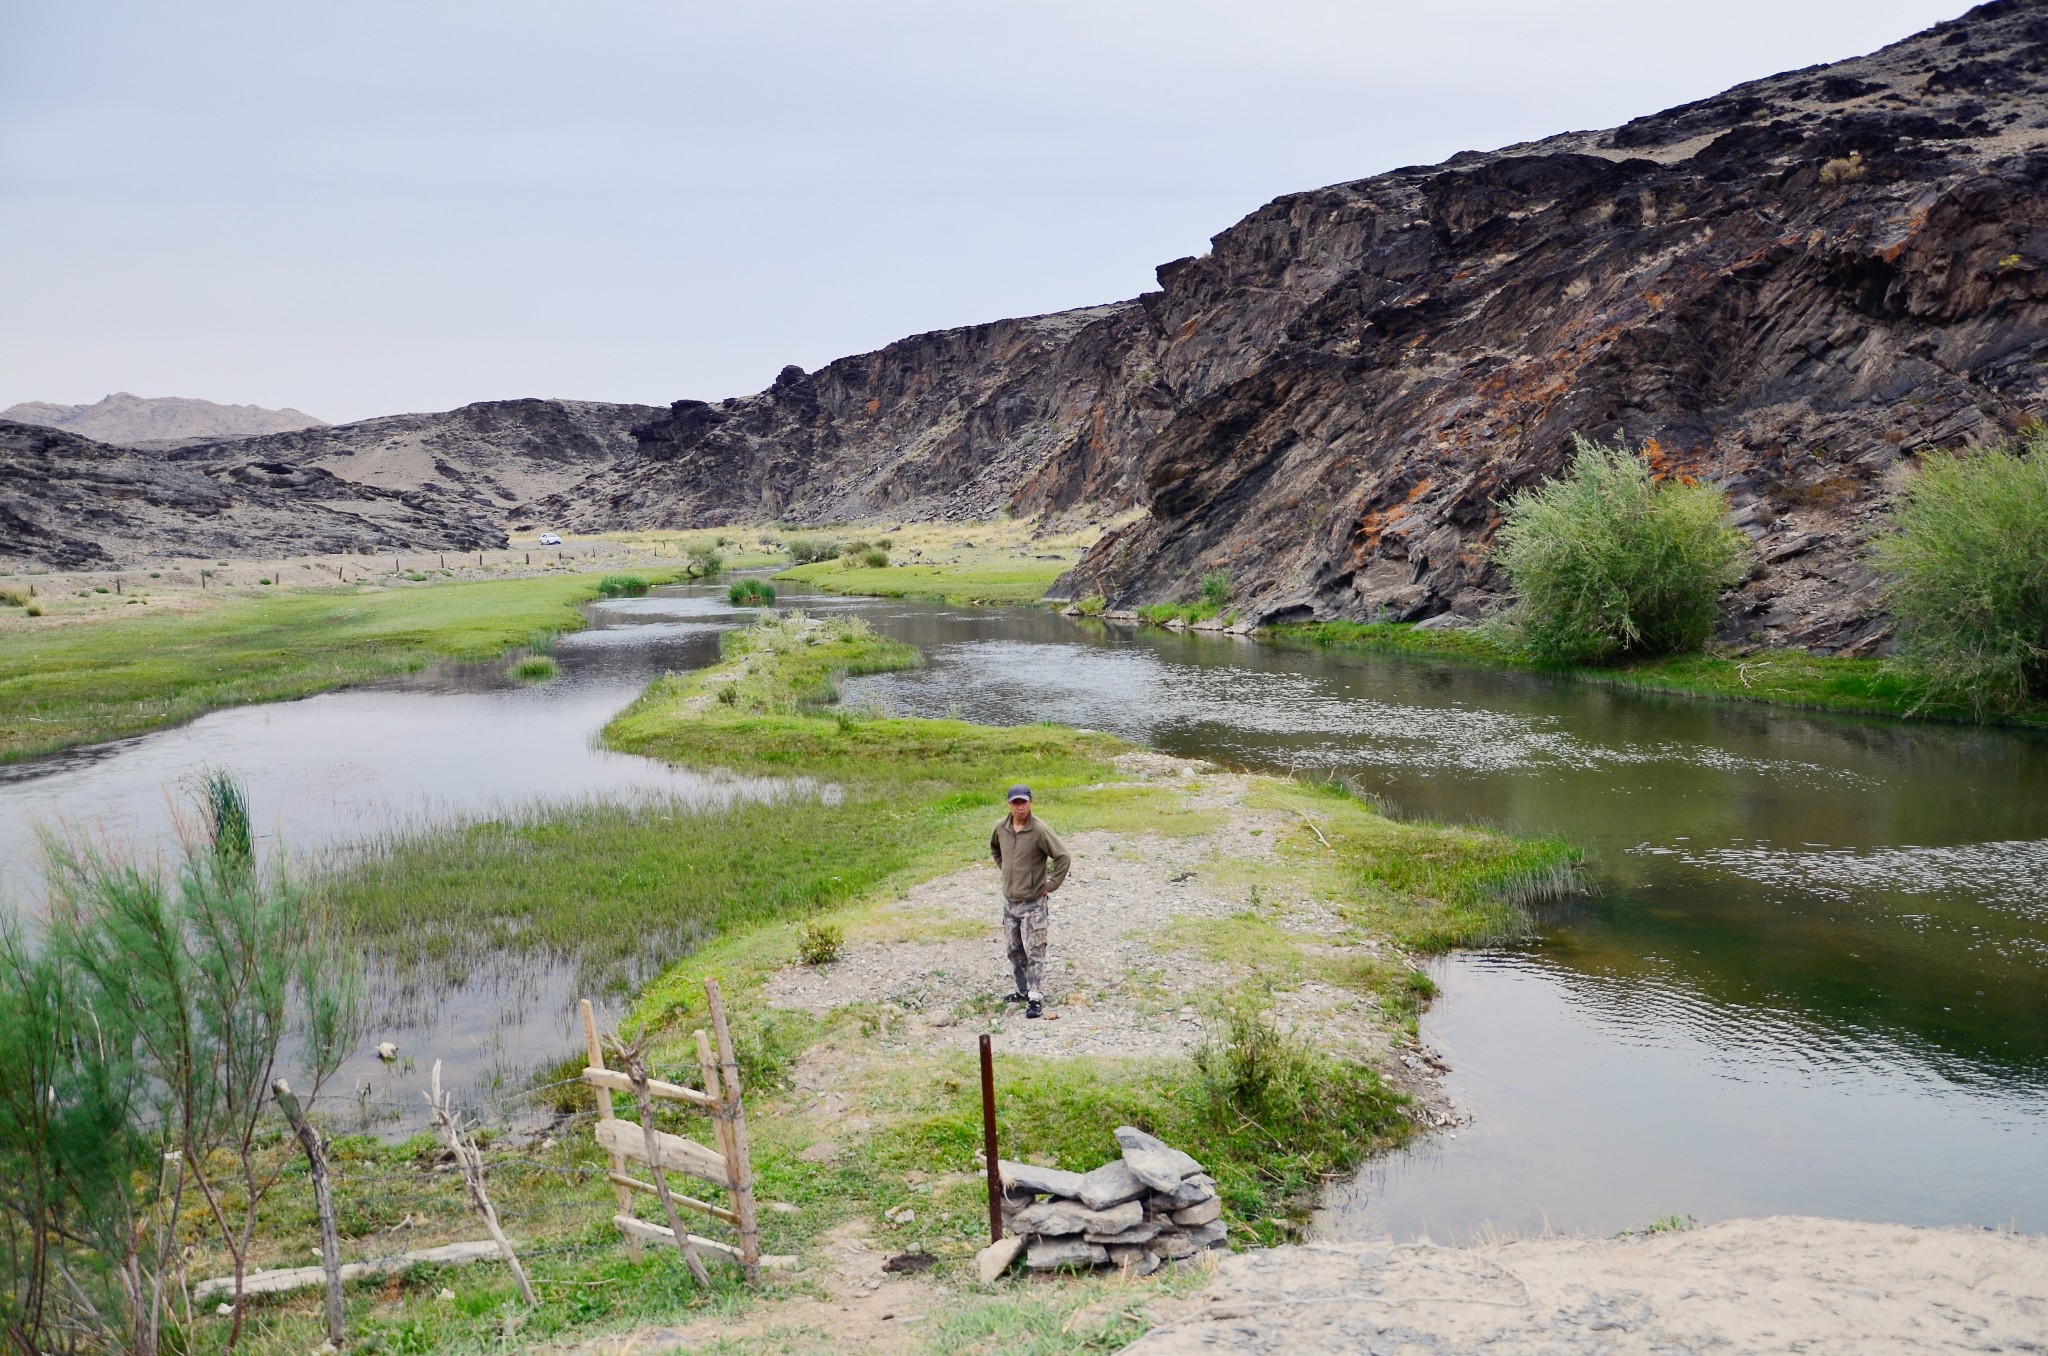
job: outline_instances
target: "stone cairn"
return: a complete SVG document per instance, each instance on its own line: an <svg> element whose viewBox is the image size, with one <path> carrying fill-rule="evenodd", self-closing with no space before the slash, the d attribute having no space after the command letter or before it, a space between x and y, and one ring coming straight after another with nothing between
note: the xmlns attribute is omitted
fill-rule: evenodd
<svg viewBox="0 0 2048 1356"><path fill-rule="evenodd" d="M1135 1277L1150 1274L1166 1262L1228 1245L1215 1183L1196 1159L1133 1127L1121 1127L1114 1131L1123 1154L1086 1174L1000 1160L1005 1238L982 1253L983 1280L992 1282L1022 1254L1028 1268L1044 1271L1114 1266Z"/></svg>

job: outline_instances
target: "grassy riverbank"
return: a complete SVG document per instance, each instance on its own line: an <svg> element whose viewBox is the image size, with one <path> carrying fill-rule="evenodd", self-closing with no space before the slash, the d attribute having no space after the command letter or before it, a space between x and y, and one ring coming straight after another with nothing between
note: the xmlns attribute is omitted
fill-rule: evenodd
<svg viewBox="0 0 2048 1356"><path fill-rule="evenodd" d="M1884 660L1819 656L1796 650L1772 650L1743 655L1692 654L1640 661L1613 667L1568 668L1540 665L1526 659L1484 629L1421 630L1410 624L1334 622L1266 626L1258 634L1283 646L1399 653L1518 669L1608 686L1716 700L1748 702L1854 714L1965 721L1977 719L1967 707L1927 701L1918 684ZM2048 728L2048 704L1999 722Z"/></svg>
<svg viewBox="0 0 2048 1356"><path fill-rule="evenodd" d="M419 669L436 660L490 660L544 636L582 626L578 605L598 596L600 576L594 573L391 588L360 584L270 597L240 597L204 608L0 630L0 763L183 723L210 710L245 704L290 699ZM641 576L660 582L661 573L641 571Z"/></svg>
<svg viewBox="0 0 2048 1356"><path fill-rule="evenodd" d="M775 579L837 594L942 600L957 604L1035 604L1101 535L1100 526L1055 532L1031 520L1003 519L985 522L847 526L827 529L787 530L785 540L843 545L855 542L883 551L889 563L877 567L847 555L793 566L776 573Z"/></svg>
<svg viewBox="0 0 2048 1356"><path fill-rule="evenodd" d="M1389 820L1340 788L1227 773L1058 726L998 728L840 708L830 700L840 675L914 665L918 655L853 623L788 615L731 637L722 665L658 682L606 729L607 744L701 769L831 784L838 793L692 813L670 806L565 809L391 840L341 868L326 892L371 949L446 975L511 955L575 962L628 988L629 1017L656 1030L656 1068L684 1074L706 974L719 976L738 1026L768 1250L798 1253L806 1269L753 1299L722 1274L714 1294L697 1294L663 1256L632 1263L614 1240L603 1168L582 1118L533 1143L498 1145L500 1210L537 1261L547 1305L517 1322L523 1343L661 1323L724 1351L812 1350L811 1324L858 1350L884 1310L925 1316L909 1349L1048 1352L1115 1349L1143 1329L1134 1302L1199 1280L1185 1269L1140 1283L1012 1279L985 1293L972 1284L971 1253L985 1239L973 1033L996 1030L1004 1154L1085 1169L1112 1154L1114 1125L1139 1123L1198 1154L1218 1177L1239 1246L1284 1239L1324 1181L1412 1134L1417 1115L1399 1059L1430 989L1417 955L1518 929L1524 906L1569 889L1576 855L1566 844ZM1022 1022L990 988L1000 957L984 856L1002 786L1022 777L1082 862L1054 934L1058 962L1090 965L1054 992L1059 1022ZM498 1267L485 1263L352 1290L352 1319L374 1350L479 1350L500 1336L512 1290ZM415 1214L407 1247L475 1233L421 1144L357 1148L363 1166L338 1189L389 1201L363 1204L349 1246L365 1249L406 1210L404 1193L374 1184L417 1180L438 1205ZM274 1350L311 1343L314 1297L264 1302L261 1327ZM843 959L817 967L795 963L804 929L838 929ZM927 1250L938 1262L922 1279L884 1280L881 1257ZM846 1281L848 1249L870 1261L881 1290ZM793 999L804 986L841 986L844 997ZM574 1087L546 1092L568 1110L588 1100ZM280 1235L278 1257L302 1255L293 1235Z"/></svg>

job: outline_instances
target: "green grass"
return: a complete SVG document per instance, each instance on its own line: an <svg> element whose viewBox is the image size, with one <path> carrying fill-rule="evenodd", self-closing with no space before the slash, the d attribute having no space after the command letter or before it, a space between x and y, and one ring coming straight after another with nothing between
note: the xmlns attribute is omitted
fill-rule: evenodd
<svg viewBox="0 0 2048 1356"><path fill-rule="evenodd" d="M527 682L541 682L549 680L557 676L559 670L555 660L546 655L531 655L521 660L513 666L512 672L515 677Z"/></svg>
<svg viewBox="0 0 2048 1356"><path fill-rule="evenodd" d="M515 580L463 582L388 591L344 589L240 600L200 613L137 616L0 634L0 763L178 724L218 708L294 698L421 668L434 660L488 660L529 642L536 632L575 630L584 624L577 605L597 595L595 578L548 576Z"/></svg>
<svg viewBox="0 0 2048 1356"><path fill-rule="evenodd" d="M629 574L606 574L597 582L597 591L599 595L608 599L621 597L642 596L648 593L651 586L648 580L642 576Z"/></svg>
<svg viewBox="0 0 2048 1356"><path fill-rule="evenodd" d="M1979 715L1963 702L1929 700L1926 687L1906 671L1885 660L1820 656L1797 650L1769 650L1743 655L1691 654L1644 660L1613 667L1561 667L1540 664L1520 654L1487 628L1424 631L1403 623L1320 622L1266 627L1260 634L1281 645L1401 653L1533 671L1597 684L1698 698L1761 703L1844 713L1961 721L1976 720ZM2033 703L1993 723L2048 727L2048 704Z"/></svg>
<svg viewBox="0 0 2048 1356"><path fill-rule="evenodd" d="M1222 610L1221 605L1207 602L1165 603L1142 606L1135 610L1137 618L1144 623L1161 627L1173 621L1191 624L1218 616Z"/></svg>
<svg viewBox="0 0 2048 1356"><path fill-rule="evenodd" d="M836 560L795 566L775 574L774 579L798 583L829 593L905 598L931 598L959 604L1023 604L1039 602L1052 583L1071 566L1070 562L1010 561L976 561L957 566L893 564L876 568L846 569Z"/></svg>

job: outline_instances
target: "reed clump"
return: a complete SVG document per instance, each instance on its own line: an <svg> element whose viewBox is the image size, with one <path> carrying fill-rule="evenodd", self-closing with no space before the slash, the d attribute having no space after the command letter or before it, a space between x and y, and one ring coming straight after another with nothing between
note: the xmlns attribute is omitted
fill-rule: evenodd
<svg viewBox="0 0 2048 1356"><path fill-rule="evenodd" d="M649 581L642 576L626 574L606 574L598 581L597 590L599 595L607 599L646 595L650 590Z"/></svg>

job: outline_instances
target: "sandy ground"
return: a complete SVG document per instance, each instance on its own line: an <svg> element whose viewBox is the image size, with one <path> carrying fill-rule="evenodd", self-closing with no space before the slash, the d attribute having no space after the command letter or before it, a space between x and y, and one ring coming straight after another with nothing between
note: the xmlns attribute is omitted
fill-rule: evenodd
<svg viewBox="0 0 2048 1356"><path fill-rule="evenodd" d="M888 1049L953 1049L982 1031L994 1033L1003 1052L1047 1056L1166 1056L1186 1054L1204 1039L1204 1001L1251 970L1211 958L1173 937L1175 920L1225 918L1254 909L1248 900L1223 893L1205 881L1206 869L1221 861L1270 858L1275 835L1295 825L1290 816L1245 805L1255 779L1228 773L1197 774L1198 764L1153 754L1132 754L1118 761L1133 783L1182 787L1186 807L1224 816L1215 831L1179 837L1085 832L1062 835L1075 861L1068 883L1053 896L1045 1020L1025 1019L1020 1006L997 1003L1014 985L1002 939L997 875L991 866L973 868L924 883L880 911L878 926L890 939L850 942L840 962L824 967L791 966L769 981L764 994L770 1005L821 1014L849 1004L885 1002L902 1012L882 1037ZM1418 1084L1438 1120L1447 1110L1423 1052L1399 1046L1372 1000L1333 986L1310 982L1277 995L1275 1011L1283 1024L1313 1032L1319 1044L1373 1064L1402 1085ZM1311 945L1323 945L1342 924L1320 902L1268 901L1258 914Z"/></svg>
<svg viewBox="0 0 2048 1356"><path fill-rule="evenodd" d="M803 1281L814 1293L760 1305L740 1317L709 1317L671 1327L645 1328L552 1350L566 1350L598 1356L653 1356L657 1353L693 1351L710 1346L781 1352L890 1353L911 1350L921 1342L919 1327L934 1307L947 1301L947 1288L920 1277L891 1274L882 1269L890 1256L871 1242L865 1222L855 1221L832 1232L817 1249L807 1253Z"/></svg>
<svg viewBox="0 0 2048 1356"><path fill-rule="evenodd" d="M1182 1356L1217 1352L1405 1356L1409 1353L1801 1353L1880 1356L1885 1353L2048 1351L2048 1238L2004 1233L1783 1217L1725 1222L1687 1232L1611 1239L1543 1238L1467 1250L1389 1243L1287 1247L1226 1258L1202 1293L1172 1313L1153 1307L1161 1323L1128 1350L1141 1356Z"/></svg>

